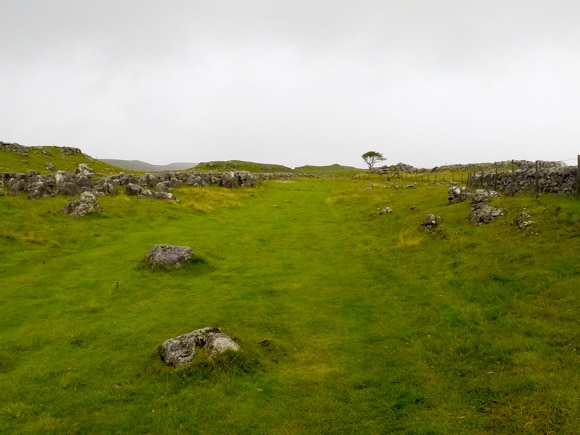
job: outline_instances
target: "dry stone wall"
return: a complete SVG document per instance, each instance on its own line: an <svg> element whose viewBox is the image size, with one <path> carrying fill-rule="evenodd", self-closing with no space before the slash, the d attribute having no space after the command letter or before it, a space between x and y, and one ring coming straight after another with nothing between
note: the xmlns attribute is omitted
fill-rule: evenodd
<svg viewBox="0 0 580 435"><path fill-rule="evenodd" d="M561 166L557 167L544 167L532 165L522 169L500 172L496 172L492 171L470 176L468 183L469 187L477 187L502 191L509 195L524 191L528 191L544 193L565 194L576 194L578 170L576 167Z"/></svg>
<svg viewBox="0 0 580 435"><path fill-rule="evenodd" d="M258 180L264 180L289 177L289 174L279 173L252 173L244 171L212 172L198 172L194 171L149 173L144 175L140 175L120 173L112 176L100 177L93 172L85 165L79 165L79 169L74 174L67 171L58 171L54 174L42 175L37 171L31 170L24 173L0 172L0 194L5 193L19 194L28 193L29 198L34 199L58 195L69 196L76 196L85 191L90 191L98 195L116 195L122 187L126 192L128 186L140 186L142 192L150 192L139 196L174 199L166 193L175 187L184 186L192 186L203 187L211 185L216 185L228 188L247 187L253 187ZM164 195L155 195L155 193L164 193Z"/></svg>

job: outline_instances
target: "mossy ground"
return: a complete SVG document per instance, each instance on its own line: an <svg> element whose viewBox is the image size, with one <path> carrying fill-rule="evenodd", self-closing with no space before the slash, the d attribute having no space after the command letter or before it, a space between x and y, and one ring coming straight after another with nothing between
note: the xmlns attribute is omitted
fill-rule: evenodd
<svg viewBox="0 0 580 435"><path fill-rule="evenodd" d="M416 177L417 187L408 189L396 180L365 175L353 178L270 180L252 189L176 188L177 203L120 196L99 198L103 211L80 218L67 217L60 209L67 199L60 197L32 201L23 196L0 196L0 431L15 433L574 433L580 425L580 322L578 316L580 305L580 201L566 197L525 195L495 199L493 204L507 209L505 217L485 227L468 223L469 203L446 206L447 187ZM176 371L164 366L155 351L165 339L207 326L218 326L236 338L244 350L243 356L226 356L219 366L204 360L192 369ZM142 261L149 248L157 242L192 246L198 259L176 271L149 270ZM431 234L418 229L428 212L442 216L444 222ZM524 231L512 223L525 206L537 223ZM391 206L393 214L377 215L377 209ZM268 347L256 343L266 338Z"/></svg>

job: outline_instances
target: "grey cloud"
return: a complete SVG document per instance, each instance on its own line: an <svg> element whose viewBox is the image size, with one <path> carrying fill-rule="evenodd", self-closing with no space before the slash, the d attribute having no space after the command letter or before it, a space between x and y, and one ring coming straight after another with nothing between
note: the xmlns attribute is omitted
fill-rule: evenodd
<svg viewBox="0 0 580 435"><path fill-rule="evenodd" d="M24 0L0 3L0 93L9 104L0 109L1 139L31 144L56 144L78 146L98 157L137 158L159 163L175 160L204 160L234 158L277 162L289 165L338 163L360 165L360 155L369 149L379 149L392 160L430 167L445 162L524 158L574 158L579 139L580 87L576 79L580 70L580 2L523 0L472 2L454 0L362 1L104 1Z"/></svg>

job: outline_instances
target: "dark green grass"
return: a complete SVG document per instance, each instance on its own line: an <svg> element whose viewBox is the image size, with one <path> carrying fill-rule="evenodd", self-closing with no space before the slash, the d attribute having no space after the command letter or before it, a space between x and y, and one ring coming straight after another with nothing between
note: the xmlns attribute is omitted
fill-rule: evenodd
<svg viewBox="0 0 580 435"><path fill-rule="evenodd" d="M384 177L300 179L288 182L270 181L251 189L178 189L179 204L123 196L101 198L102 212L82 218L67 217L59 210L67 199L51 198L35 201L13 196L0 197L0 428L8 433L547 433L575 433L580 422L579 387L580 204L575 200L557 196L499 198L495 204L506 208L507 216L487 226L474 226L467 221L469 203L446 206L446 187L420 182L415 189L397 188ZM193 368L175 371L162 365L156 349L165 339L206 326L218 326L237 338L244 352L215 363L201 358ZM147 249L158 242L192 246L197 255L195 261L178 271L149 270L143 262ZM443 216L441 227L430 234L418 230L427 212ZM537 224L520 231L512 222L525 206ZM377 215L377 209L391 206L393 214ZM269 339L268 347L256 342Z"/></svg>

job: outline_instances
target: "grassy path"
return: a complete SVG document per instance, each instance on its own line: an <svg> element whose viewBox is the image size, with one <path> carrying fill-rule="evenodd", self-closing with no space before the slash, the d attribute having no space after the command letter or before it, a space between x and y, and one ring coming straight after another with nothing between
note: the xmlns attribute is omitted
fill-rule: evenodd
<svg viewBox="0 0 580 435"><path fill-rule="evenodd" d="M383 179L347 179L300 179L292 182L270 181L254 189L177 189L178 204L125 197L102 198L102 214L75 220L61 214L62 197L32 201L15 196L0 197L0 428L8 433L448 433L572 433L580 424L579 336L580 240L580 205L564 197L545 197L538 201L524 196L497 200L508 212L504 220L479 228L467 222L468 203L445 206L446 187L419 184L416 189L394 189ZM246 356L220 371L204 365L177 373L162 366L155 348L167 338L214 324L237 337ZM150 271L143 266L144 253L155 243L191 245L198 257L192 265L176 272ZM522 232L510 224L524 206L538 222L533 232ZM430 211L444 217L440 231L424 234L417 227ZM378 216L376 209L391 205L393 214ZM269 347L255 344L267 338Z"/></svg>

